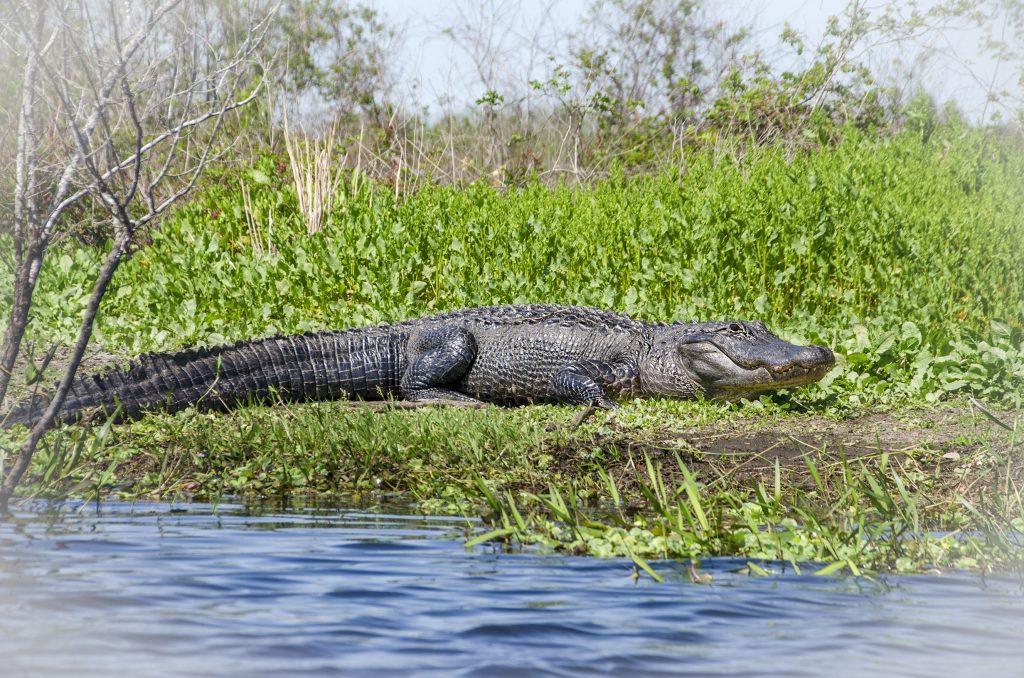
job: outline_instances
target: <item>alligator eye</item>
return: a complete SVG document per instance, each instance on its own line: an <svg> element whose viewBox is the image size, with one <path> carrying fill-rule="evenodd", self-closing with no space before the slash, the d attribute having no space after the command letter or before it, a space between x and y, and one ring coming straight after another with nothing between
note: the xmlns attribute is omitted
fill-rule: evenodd
<svg viewBox="0 0 1024 678"><path fill-rule="evenodd" d="M734 332L738 332L742 331L743 328L737 323L732 323L729 325L729 329Z"/></svg>

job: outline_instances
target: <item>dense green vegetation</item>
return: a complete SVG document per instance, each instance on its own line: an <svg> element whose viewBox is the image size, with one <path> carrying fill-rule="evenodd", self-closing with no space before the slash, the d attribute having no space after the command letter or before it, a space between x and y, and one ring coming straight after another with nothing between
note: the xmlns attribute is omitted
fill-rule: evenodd
<svg viewBox="0 0 1024 678"><path fill-rule="evenodd" d="M689 150L677 165L654 176L611 176L590 186L548 188L538 183L503 192L478 183L463 190L437 185L399 196L354 174L349 175L335 210L323 232L307 234L285 167L271 156L241 175L214 176L208 188L163 225L118 273L103 308L96 337L108 351L133 353L280 333L390 321L461 306L521 302L557 302L613 308L651 320L755 317L795 340L820 342L839 351L843 364L818 394L831 393L837 405L929 399L960 392L1011 405L1024 403L1024 356L1019 352L1024 328L1024 213L1024 152L968 129L950 128L926 142L911 132L881 140L850 131L839 144L790 155L783 147L716 146ZM100 251L72 244L50 258L36 299L34 333L38 338L71 341ZM254 230L248 225L241 183L249 189Z"/></svg>
<svg viewBox="0 0 1024 678"><path fill-rule="evenodd" d="M795 152L789 147L731 142L692 148L655 176L614 173L592 184L550 187L535 181L504 191L481 182L464 188L425 184L413 193L398 193L355 172L346 175L334 210L322 232L308 233L284 162L268 154L255 167L209 175L204 189L161 225L118 271L99 318L96 338L103 349L121 355L274 334L388 321L461 306L535 301L587 304L617 309L651 320L760 317L785 337L828 344L838 352L839 366L822 384L740 405L659 402L630 404L622 411L569 432L570 408L468 411L372 412L340 403L252 409L225 416L188 412L153 416L131 425L52 433L35 461L31 492L253 494L401 491L431 511L473 512L489 517L496 529L488 538L543 543L576 551L630 556L641 568L645 558L727 554L759 559L831 561L837 568L921 570L934 566L1005 567L1018 563L1023 516L1018 435L964 434L951 443L963 461L952 474L940 463L945 450L922 444L902 450L897 462L881 453L847 461L843 450L821 449L753 475L694 451L682 437L685 427L724 422L751 427L751 416L800 428L803 417L840 418L872 406L915 407L966 394L1006 411L1024 405L1024 191L1024 150L971 129L949 125L927 137L908 131L886 139L848 129L840 142ZM41 344L73 338L101 249L68 238L49 258L36 297L30 336ZM932 529L953 530L952 537L931 536Z"/></svg>

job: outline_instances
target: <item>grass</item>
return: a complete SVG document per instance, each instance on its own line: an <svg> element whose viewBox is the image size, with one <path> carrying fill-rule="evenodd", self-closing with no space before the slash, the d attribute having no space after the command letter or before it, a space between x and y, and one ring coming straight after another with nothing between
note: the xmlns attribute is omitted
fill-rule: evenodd
<svg viewBox="0 0 1024 678"><path fill-rule="evenodd" d="M574 485L561 489L553 484L545 493L525 495L525 511L508 493L501 498L479 483L498 527L487 538L512 538L525 543L542 543L559 549L602 556L625 556L656 577L645 563L647 557L697 560L710 554L787 563L800 573L801 563L829 563L815 572L826 575L848 569L853 575L880 570L907 572L949 568L992 569L1021 567L1020 552L1024 544L1024 511L1018 494L981 510L966 500L961 508L946 506L946 531L936 535L932 522L935 507L925 505L929 498L913 486L913 477L894 465L886 453L872 464L844 464L825 475L810 457L805 458L806 470L815 483L811 490L783 486L778 461L773 483L758 482L750 493L708 489L677 455L675 461L681 480L669 485L662 465L644 457L647 479L638 482L649 511L630 515L623 510L622 495L612 479L605 475L606 495L615 509L596 519L586 509ZM765 567L751 563L751 572L764 575ZM1003 516L1014 514L1008 526Z"/></svg>
<svg viewBox="0 0 1024 678"><path fill-rule="evenodd" d="M554 408L376 412L343 403L247 408L225 416L192 412L151 416L128 426L56 431L44 442L25 493L121 494L125 496L402 492L430 511L487 515L497 539L634 559L736 555L765 570L764 560L829 563L825 571L920 570L932 567L1019 568L1022 481L1017 413L1024 402L1024 190L1024 148L990 142L977 130L947 127L925 140L909 133L881 140L849 131L841 142L792 156L783 148L721 144L691 150L657 176L610 176L589 186L550 188L537 183L505 192L480 183L463 189L431 185L407 196L348 172L320 231L311 230L300 209L287 163L270 156L244 172L213 176L207 188L164 223L118 272L101 312L96 336L102 349L122 355L273 334L394 320L467 305L536 301L598 305L654 320L760 317L789 340L827 344L838 353L839 366L821 384L739 405L661 402L631 403L615 416L567 431L573 410ZM43 269L30 334L37 346L70 339L77 326L100 250L67 239ZM967 395L987 404L1014 430L1006 431L980 417L949 423L940 415L951 397L965 416ZM845 439L878 435L880 444L848 447ZM716 448L708 430L733 442Z"/></svg>

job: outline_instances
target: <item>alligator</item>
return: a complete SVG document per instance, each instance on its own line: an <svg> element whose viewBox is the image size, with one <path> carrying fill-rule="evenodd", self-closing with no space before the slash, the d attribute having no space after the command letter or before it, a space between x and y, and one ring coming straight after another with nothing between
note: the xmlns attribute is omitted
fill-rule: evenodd
<svg viewBox="0 0 1024 678"><path fill-rule="evenodd" d="M433 401L512 405L556 403L613 409L618 401L639 397L735 399L818 381L834 366L834 354L822 346L796 346L777 337L760 321L649 323L609 311L585 307L534 304L470 308L392 324L244 341L226 346L141 355L127 365L76 379L54 423L72 422L101 411L118 418L136 418L151 410L177 411L193 406L203 409L228 410L247 403L339 399ZM2 423L3 428L35 422L49 401L38 395L16 405Z"/></svg>

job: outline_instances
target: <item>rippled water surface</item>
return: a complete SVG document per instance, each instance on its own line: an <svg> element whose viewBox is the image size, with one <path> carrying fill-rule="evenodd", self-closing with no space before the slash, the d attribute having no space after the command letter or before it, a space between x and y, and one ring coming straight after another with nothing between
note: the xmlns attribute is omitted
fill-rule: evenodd
<svg viewBox="0 0 1024 678"><path fill-rule="evenodd" d="M294 675L327 673L399 675L810 675L1024 676L1024 592L1020 581L961 574L885 578L880 581L787 574L755 579L735 572L745 563L729 560L705 561L703 571L714 575L711 585L693 585L679 562L654 565L666 582L633 581L628 561L463 548L466 520L408 516L393 508L277 510L229 506L106 503L100 506L23 507L16 520L0 523L0 675Z"/></svg>

